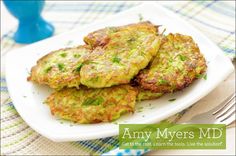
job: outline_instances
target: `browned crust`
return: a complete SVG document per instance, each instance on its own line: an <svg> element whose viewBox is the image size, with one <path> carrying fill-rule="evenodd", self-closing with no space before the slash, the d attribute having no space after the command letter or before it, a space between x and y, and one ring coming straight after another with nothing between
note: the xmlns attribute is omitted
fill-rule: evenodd
<svg viewBox="0 0 236 156"><path fill-rule="evenodd" d="M149 21L143 21L145 22L140 22L137 24L138 23L125 25L123 26L113 27L103 28L90 33L86 36L84 38L84 42L88 45L89 45L93 48L100 46L102 46L102 47L106 45L111 39L109 36L107 32L108 28L114 29L118 31L118 30L128 27L142 27L144 25L149 25L153 26L156 30L155 30L157 34L158 32L158 28L159 26L154 25Z"/></svg>
<svg viewBox="0 0 236 156"><path fill-rule="evenodd" d="M51 114L64 119L72 121L78 123L84 123L82 124L90 123L109 122L114 120L114 115L120 115L126 112L134 112L135 101L137 93L138 93L137 89L128 85L119 85L121 86L116 86L109 88L99 89L100 91L98 92L93 89L90 89L84 86L83 85L79 91L74 88L69 88L54 92L47 98L45 102L49 105ZM96 96L102 96L105 101L102 105L86 106L81 106L82 102L88 97L93 97ZM123 90L123 89L127 90L127 94L119 93L119 90ZM122 96L122 99L116 99L116 96ZM97 94L91 95L91 92L97 92ZM73 104L77 105L76 110ZM69 104L71 99L73 103ZM105 95L104 92L108 92Z"/></svg>
<svg viewBox="0 0 236 156"><path fill-rule="evenodd" d="M161 85L157 85L159 79L160 79L159 75L160 75L159 71L156 71L156 75L155 79L149 80L148 81L149 74L148 76L147 71L150 69L148 68L143 70L139 72L134 81L143 89L150 90L154 92L165 93L169 93L174 91L181 90L189 86L193 81L197 79L196 76L198 74L202 74L206 72L207 67L206 62L198 47L194 42L190 36L185 36L192 42L195 52L194 50L194 55L193 57L194 61L190 60L191 61L186 62L184 71L185 70L189 73L182 78L181 77L181 82L177 81L176 81L179 77L177 76L181 74L180 73L179 71L173 71L174 75L173 73L174 76L169 75L165 75L168 80L172 80L173 83L174 81L174 88L173 85L165 84ZM199 72L196 71L197 66L199 66L201 67L201 71ZM174 34L176 35L181 37L181 34ZM163 41L165 42L168 40L164 39ZM182 39L185 40L186 38ZM161 46L160 50L162 48Z"/></svg>

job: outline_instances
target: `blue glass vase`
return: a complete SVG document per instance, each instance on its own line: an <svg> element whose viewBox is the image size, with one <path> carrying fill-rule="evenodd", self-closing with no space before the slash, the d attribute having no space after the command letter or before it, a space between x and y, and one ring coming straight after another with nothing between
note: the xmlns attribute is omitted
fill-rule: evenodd
<svg viewBox="0 0 236 156"><path fill-rule="evenodd" d="M41 14L43 8L45 3L45 1L41 0L5 0L3 1L10 13L14 16L19 20L19 24L16 32L15 33L13 39L14 37L15 42L24 44L31 43L47 38L53 35L54 29L54 27L49 23L42 18L40 14Z"/></svg>

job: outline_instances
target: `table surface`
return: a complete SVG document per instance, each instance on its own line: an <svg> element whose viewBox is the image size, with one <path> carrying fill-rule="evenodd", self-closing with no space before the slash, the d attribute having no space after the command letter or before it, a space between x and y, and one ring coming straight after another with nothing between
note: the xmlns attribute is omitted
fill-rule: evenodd
<svg viewBox="0 0 236 156"><path fill-rule="evenodd" d="M11 38L17 26L17 20L9 14L1 1L1 154L17 155L28 154L44 154L53 155L60 154L69 155L80 154L84 155L89 154L102 154L97 149L95 150L84 143L71 142L69 143L55 143L39 135L24 123L15 110L8 95L7 88L4 76L5 71L4 66L6 53L10 51L28 45L20 45L15 43ZM235 2L229 2L225 3L221 2L212 2L158 2L163 6L171 10L192 24L217 44L225 53L227 55L232 58L235 56L235 21ZM64 2L47 2L43 14L45 18L53 23L56 29L55 35L62 33L82 25L88 24L98 19L110 16L116 13L127 9L140 3L141 2L73 2ZM233 72L225 81L218 86L215 90L195 104L185 112L178 122L183 122L188 120L193 116L208 110L216 106L228 96L235 91L235 75ZM235 127L233 124L232 128L227 129L227 150L198 150L194 153L199 155L214 154L214 155L231 154L235 153ZM153 151L147 154L154 155L188 155L193 154L193 150L159 150L157 151ZM101 148L107 143L103 143Z"/></svg>

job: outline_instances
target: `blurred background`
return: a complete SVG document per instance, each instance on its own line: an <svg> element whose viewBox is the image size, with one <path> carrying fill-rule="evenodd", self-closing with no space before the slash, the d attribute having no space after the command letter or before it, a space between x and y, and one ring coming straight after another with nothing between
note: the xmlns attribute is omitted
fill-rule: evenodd
<svg viewBox="0 0 236 156"><path fill-rule="evenodd" d="M193 2L189 1L174 2L168 1L161 1L156 3L158 3L167 8L173 11L185 19L192 24L201 31L212 40L223 50L232 58L235 52L235 21L235 1L229 1L225 2L221 1L197 1ZM128 1L129 2L121 1L115 1L107 2L101 1L97 2L89 1L85 2L81 1L80 2L72 1L46 1L45 5L42 12L42 16L48 21L55 27L55 31L54 35L62 33L81 26L112 15L121 11L128 9L137 5L142 2ZM17 28L18 21L8 12L5 6L1 0L1 38L3 49L1 50L5 51L7 50L6 46L13 48L18 45L12 40L12 37Z"/></svg>

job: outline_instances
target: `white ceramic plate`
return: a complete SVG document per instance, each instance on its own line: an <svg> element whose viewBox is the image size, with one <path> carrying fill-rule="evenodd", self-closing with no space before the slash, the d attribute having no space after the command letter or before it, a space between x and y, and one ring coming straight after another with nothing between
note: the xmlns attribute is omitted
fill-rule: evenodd
<svg viewBox="0 0 236 156"><path fill-rule="evenodd" d="M197 80L189 87L182 91L166 95L156 100L145 101L137 104L136 108L143 107L142 112L136 112L133 114L128 114L121 117L116 123L155 123L175 114L188 107L206 95L211 91L229 75L233 70L233 66L228 58L224 56L223 52L214 44L200 32L171 12L153 3L146 3L139 6L118 14L108 19L101 21L95 23L58 36L53 37L8 53L6 65L6 75L8 88L15 107L23 119L36 131L46 137L54 141L73 141L94 139L116 135L118 134L118 125L114 123L104 123L84 125L78 124L77 125L67 122L62 123L59 120L52 116L47 105L42 103L52 90L45 86L37 85L27 81L26 79L31 68L39 58L53 50L68 46L68 42L75 44L83 44L83 36L92 31L109 26L116 26L138 22L139 14L141 14L145 20L149 20L155 24L162 25L167 28L167 32L177 32L189 35L191 35L198 44L208 63L207 80L201 79ZM168 100L174 98L177 100L170 102Z"/></svg>

